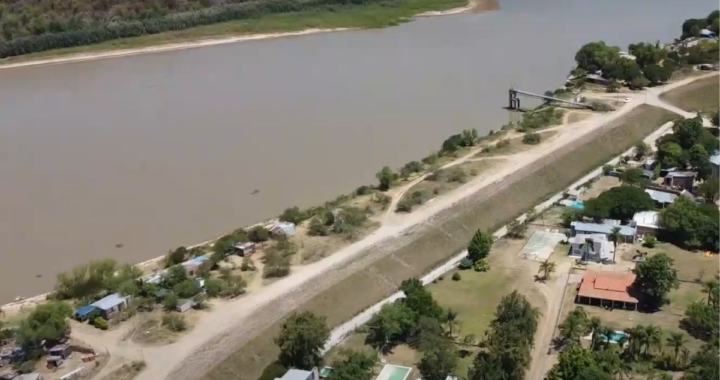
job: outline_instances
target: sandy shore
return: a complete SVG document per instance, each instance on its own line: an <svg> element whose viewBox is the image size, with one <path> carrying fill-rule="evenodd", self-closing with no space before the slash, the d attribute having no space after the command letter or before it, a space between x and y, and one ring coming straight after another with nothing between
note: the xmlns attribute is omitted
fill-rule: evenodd
<svg viewBox="0 0 720 380"><path fill-rule="evenodd" d="M350 28L341 28L325 29L313 28L295 32L255 34L213 39L205 39L189 42L166 44L141 48L112 50L94 53L76 54L55 58L43 59L0 65L0 69L5 69L45 65L76 62L112 58L124 57L142 54L173 51L219 45L239 42L277 38L299 36L322 33L350 30Z"/></svg>

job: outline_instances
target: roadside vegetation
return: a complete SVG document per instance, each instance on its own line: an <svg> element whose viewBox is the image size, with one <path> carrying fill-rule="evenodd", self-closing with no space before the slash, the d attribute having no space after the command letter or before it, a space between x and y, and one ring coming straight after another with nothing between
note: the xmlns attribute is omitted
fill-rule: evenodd
<svg viewBox="0 0 720 380"><path fill-rule="evenodd" d="M466 5L465 0L369 0L351 3L335 0L292 1L286 0L269 0L216 2L212 1L118 3L112 6L86 1L58 6L48 0L35 0L31 6L10 1L2 1L0 44L0 58L19 56L48 51L52 55L144 46L166 43L242 34L297 31L309 28L335 28L344 27L355 28L392 26L424 11L443 10ZM46 54L35 54L34 59Z"/></svg>

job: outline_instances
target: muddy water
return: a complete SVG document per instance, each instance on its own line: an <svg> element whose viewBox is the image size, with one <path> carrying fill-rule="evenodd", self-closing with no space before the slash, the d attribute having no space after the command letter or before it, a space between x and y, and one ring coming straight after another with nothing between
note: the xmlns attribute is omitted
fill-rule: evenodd
<svg viewBox="0 0 720 380"><path fill-rule="evenodd" d="M484 133L507 122L507 89L512 86L539 93L560 84L572 64L574 53L584 42L601 39L625 47L631 41L669 41L679 34L683 19L706 15L718 4L711 0L688 0L683 2L567 0L506 0L500 12L424 19L394 28L250 42L133 57L0 71L0 302L49 290L57 273L94 258L112 257L128 262L157 257L173 247L202 241L240 226L276 215L286 207L315 205L374 180L374 174L382 165L398 166L438 148L443 138L464 128L476 128Z"/></svg>

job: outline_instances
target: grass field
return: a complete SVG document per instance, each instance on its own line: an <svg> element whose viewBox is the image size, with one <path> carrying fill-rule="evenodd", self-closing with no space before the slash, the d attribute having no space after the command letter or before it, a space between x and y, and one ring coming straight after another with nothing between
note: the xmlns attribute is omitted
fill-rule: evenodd
<svg viewBox="0 0 720 380"><path fill-rule="evenodd" d="M642 252L648 252L649 257L659 253L665 253L674 260L674 265L678 272L678 277L681 281L696 282L701 282L710 280L716 275L720 274L720 270L718 267L718 255L714 254L705 257L705 252L696 252L688 251L674 245L667 243L659 243L653 248L647 248L637 245L629 249L626 255L630 255L626 259L630 258L638 249Z"/></svg>
<svg viewBox="0 0 720 380"><path fill-rule="evenodd" d="M718 75L703 79L698 80L690 84L676 88L661 95L661 99L670 103L687 111L706 112L718 111L720 101L720 83Z"/></svg>
<svg viewBox="0 0 720 380"><path fill-rule="evenodd" d="M357 260L333 271L322 278L299 288L284 298L258 309L255 316L268 326L256 327L244 338L250 341L237 341L238 348L203 378L210 380L256 380L265 367L277 357L278 351L273 341L279 330L283 317L293 310L309 310L326 317L329 326L336 326L395 291L402 280L422 275L464 248L472 235L478 229L493 230L555 193L565 188L578 178L629 148L667 121L676 117L673 113L646 105L637 108L626 116L598 130L518 171L513 175L486 188L440 213L426 223L370 249Z"/></svg>
<svg viewBox="0 0 720 380"><path fill-rule="evenodd" d="M319 10L266 15L255 19L240 20L203 26L180 31L167 32L139 37L109 41L99 44L47 51L3 59L0 60L0 65L73 54L93 53L112 50L140 48L158 45L253 34L292 32L313 28L376 28L396 25L407 20L413 16L428 11L440 11L468 5L467 0L399 0L363 5L337 6ZM493 0L480 1L483 7L490 9L498 5Z"/></svg>
<svg viewBox="0 0 720 380"><path fill-rule="evenodd" d="M538 145L530 145L522 142L522 137L517 138L509 139L508 142L510 144L500 147L494 147L496 146L489 147L476 154L475 157L488 157L502 155L510 155L530 150ZM547 131L545 132L538 133L541 137L542 142L545 142L558 133L555 131Z"/></svg>

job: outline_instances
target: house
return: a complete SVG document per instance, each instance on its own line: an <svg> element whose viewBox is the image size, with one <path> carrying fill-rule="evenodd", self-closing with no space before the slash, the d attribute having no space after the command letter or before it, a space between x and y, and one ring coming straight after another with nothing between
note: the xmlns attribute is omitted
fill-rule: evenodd
<svg viewBox="0 0 720 380"><path fill-rule="evenodd" d="M659 228L658 222L659 218L659 213L656 211L637 212L633 217L633 224L635 225L637 236L656 235Z"/></svg>
<svg viewBox="0 0 720 380"><path fill-rule="evenodd" d="M642 166L643 170L650 170L650 171L654 170L658 163L658 161L654 159L647 159L643 162Z"/></svg>
<svg viewBox="0 0 720 380"><path fill-rule="evenodd" d="M651 198L655 202L657 207L664 208L673 203L674 203L678 196L683 196L694 200L694 196L689 192L685 190L677 190L652 186L654 187L646 187L645 191Z"/></svg>
<svg viewBox="0 0 720 380"><path fill-rule="evenodd" d="M128 307L129 297L122 297L119 293L115 293L105 297L98 301L90 305L94 307L99 310L99 315L103 318L107 320L111 319L120 313L120 312Z"/></svg>
<svg viewBox="0 0 720 380"><path fill-rule="evenodd" d="M718 69L718 65L716 64L700 64L695 67L699 70L708 71L717 71Z"/></svg>
<svg viewBox="0 0 720 380"><path fill-rule="evenodd" d="M593 74L588 74L584 76L584 77L587 82L595 83L600 85L607 86L613 83L613 81L602 77L601 75Z"/></svg>
<svg viewBox="0 0 720 380"><path fill-rule="evenodd" d="M710 162L712 167L712 177L717 179L720 175L720 154L713 154L709 159Z"/></svg>
<svg viewBox="0 0 720 380"><path fill-rule="evenodd" d="M203 263L210 259L206 256L199 256L182 263L181 264L187 273L191 277L195 277L198 273Z"/></svg>
<svg viewBox="0 0 720 380"><path fill-rule="evenodd" d="M48 351L48 356L55 356L60 357L64 359L66 359L71 355L72 351L69 344L58 344L54 346Z"/></svg>
<svg viewBox="0 0 720 380"><path fill-rule="evenodd" d="M684 189L692 192L697 172L685 171L675 171L667 174L664 179L663 183L664 185L680 189Z"/></svg>
<svg viewBox="0 0 720 380"><path fill-rule="evenodd" d="M281 378L276 378L275 380L320 380L319 373L317 369L318 368L314 368L310 371L295 369L291 369L286 372Z"/></svg>
<svg viewBox="0 0 720 380"><path fill-rule="evenodd" d="M569 239L571 247L569 256L576 259L581 259L585 261L591 261L600 262L604 260L614 261L615 245L607 239L607 236L603 234L579 234Z"/></svg>
<svg viewBox="0 0 720 380"><path fill-rule="evenodd" d="M635 239L635 228L628 225L622 225L618 223L601 223L603 224L595 223L571 222L572 234L574 237L578 234L590 235L599 234L605 235L610 241L610 236L614 228L619 228L622 242L634 243Z"/></svg>
<svg viewBox="0 0 720 380"><path fill-rule="evenodd" d="M707 29L702 29L700 32L700 37L706 39L714 39L717 37L714 32L711 31Z"/></svg>
<svg viewBox="0 0 720 380"><path fill-rule="evenodd" d="M635 310L639 300L631 295L630 291L636 277L631 271L597 271L588 269L585 272L577 294L576 303L608 307Z"/></svg>
<svg viewBox="0 0 720 380"><path fill-rule="evenodd" d="M83 322L87 320L92 316L93 312L97 310L97 308L91 305L87 305L75 311L74 318L79 321Z"/></svg>
<svg viewBox="0 0 720 380"><path fill-rule="evenodd" d="M634 61L636 60L636 56L624 51L620 51L619 54L620 57Z"/></svg>
<svg viewBox="0 0 720 380"><path fill-rule="evenodd" d="M295 228L295 224L287 222L277 222L272 224L272 226L268 229L272 234L279 235L294 236L296 232Z"/></svg>
<svg viewBox="0 0 720 380"><path fill-rule="evenodd" d="M239 243L234 246L234 253L242 257L250 256L254 253L256 252L256 244L252 242L247 242L243 243Z"/></svg>

